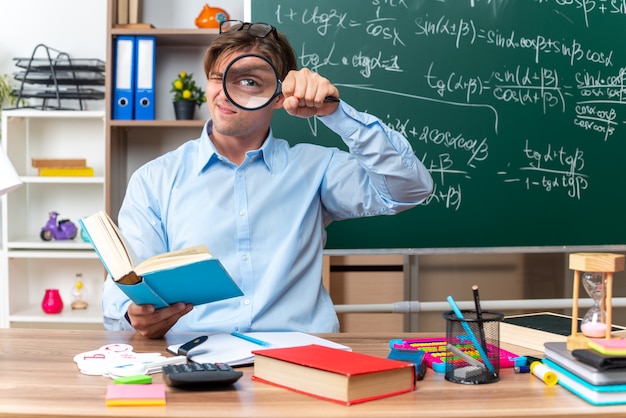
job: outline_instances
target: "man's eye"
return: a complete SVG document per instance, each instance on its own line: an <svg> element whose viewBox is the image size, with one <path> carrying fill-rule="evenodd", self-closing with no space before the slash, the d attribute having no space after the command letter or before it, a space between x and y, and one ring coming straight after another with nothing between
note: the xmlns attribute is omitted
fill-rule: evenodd
<svg viewBox="0 0 626 418"><path fill-rule="evenodd" d="M259 85L255 80L251 79L242 79L237 83L241 86L246 87L258 87Z"/></svg>

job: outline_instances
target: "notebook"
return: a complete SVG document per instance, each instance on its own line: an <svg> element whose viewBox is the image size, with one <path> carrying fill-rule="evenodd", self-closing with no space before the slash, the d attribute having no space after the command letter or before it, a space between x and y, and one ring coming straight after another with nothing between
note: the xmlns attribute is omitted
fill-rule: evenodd
<svg viewBox="0 0 626 418"><path fill-rule="evenodd" d="M577 360L567 348L565 342L547 342L545 346L544 354L545 358L553 362L575 374L587 382L594 385L626 384L626 369L616 369L601 371L594 367Z"/></svg>
<svg viewBox="0 0 626 418"><path fill-rule="evenodd" d="M626 404L626 384L602 385L593 385L555 363L545 359L544 364L551 368L558 376L558 384L562 386L571 392L593 405L599 406L604 405L609 405Z"/></svg>
<svg viewBox="0 0 626 418"><path fill-rule="evenodd" d="M250 332L241 334L251 339L267 343L266 346L226 333L209 334L207 341L191 350L188 355L193 361L203 363L226 363L232 366L240 366L253 364L254 360L253 351L263 348L279 348L301 346L313 344L350 351L350 347L316 336L300 332ZM175 344L167 347L167 351L173 354L177 354L177 349L183 344Z"/></svg>

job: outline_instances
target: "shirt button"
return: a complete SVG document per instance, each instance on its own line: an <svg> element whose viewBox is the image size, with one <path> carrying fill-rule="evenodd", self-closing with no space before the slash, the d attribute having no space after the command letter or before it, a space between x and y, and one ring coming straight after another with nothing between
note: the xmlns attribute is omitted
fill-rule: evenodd
<svg viewBox="0 0 626 418"><path fill-rule="evenodd" d="M245 305L249 305L251 303L250 299L245 299L244 302Z"/></svg>
<svg viewBox="0 0 626 418"><path fill-rule="evenodd" d="M242 255L241 259L244 261L247 261L248 260L248 256L246 255Z"/></svg>
<svg viewBox="0 0 626 418"><path fill-rule="evenodd" d="M244 216L246 212L245 210L240 210L239 213L240 216Z"/></svg>

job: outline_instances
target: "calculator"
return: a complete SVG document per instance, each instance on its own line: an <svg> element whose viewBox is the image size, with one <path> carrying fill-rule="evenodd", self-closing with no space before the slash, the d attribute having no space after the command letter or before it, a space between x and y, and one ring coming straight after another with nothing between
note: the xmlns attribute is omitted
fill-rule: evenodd
<svg viewBox="0 0 626 418"><path fill-rule="evenodd" d="M229 385L234 383L242 377L243 372L234 370L230 365L223 363L193 363L183 364L175 364L163 366L162 370L165 383L171 387L190 388L208 387Z"/></svg>

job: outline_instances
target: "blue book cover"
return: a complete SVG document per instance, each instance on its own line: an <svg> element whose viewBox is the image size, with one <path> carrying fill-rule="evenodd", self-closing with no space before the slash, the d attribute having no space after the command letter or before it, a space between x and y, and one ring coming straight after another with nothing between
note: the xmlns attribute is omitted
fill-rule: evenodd
<svg viewBox="0 0 626 418"><path fill-rule="evenodd" d="M136 264L132 250L125 241L117 227L105 212L100 212L77 221L87 234L92 245L106 270L121 290L136 304L153 304L157 309L179 302L199 305L225 299L241 296L244 294L225 269L219 260L212 256L204 244L155 256Z"/></svg>
<svg viewBox="0 0 626 418"><path fill-rule="evenodd" d="M593 405L600 406L609 405L626 404L626 384L602 385L595 385L591 384L569 371L548 359L544 359L542 362L558 375L558 384L562 386L571 392Z"/></svg>

